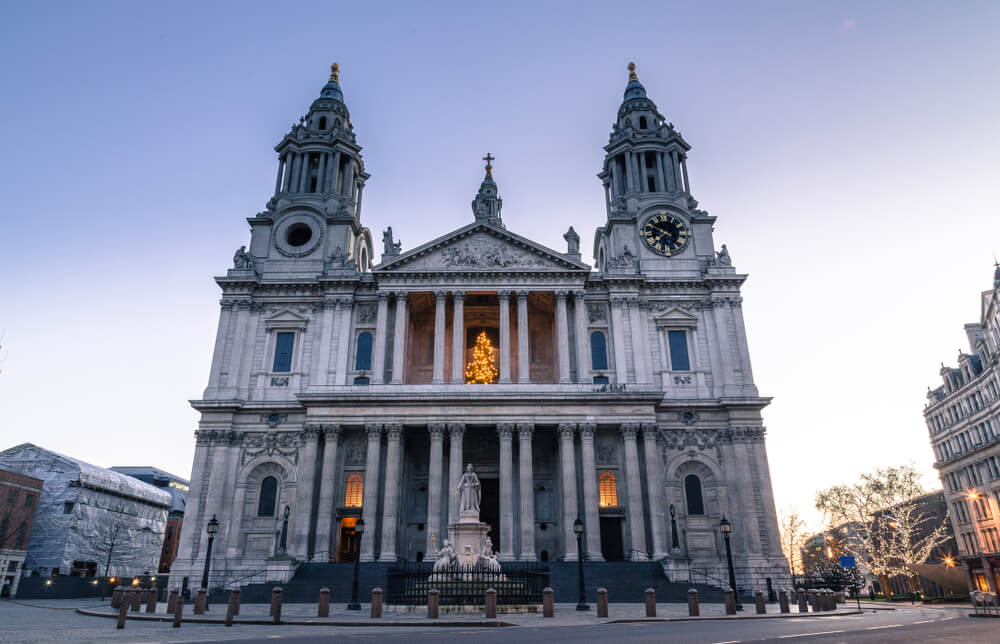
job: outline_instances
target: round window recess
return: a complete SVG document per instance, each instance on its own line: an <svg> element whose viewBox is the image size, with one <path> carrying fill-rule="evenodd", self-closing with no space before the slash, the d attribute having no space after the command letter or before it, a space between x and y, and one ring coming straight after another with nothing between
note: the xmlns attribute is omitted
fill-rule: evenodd
<svg viewBox="0 0 1000 644"><path fill-rule="evenodd" d="M301 247L310 241L312 237L312 231L311 227L303 223L298 223L289 227L286 236L287 243L293 247Z"/></svg>

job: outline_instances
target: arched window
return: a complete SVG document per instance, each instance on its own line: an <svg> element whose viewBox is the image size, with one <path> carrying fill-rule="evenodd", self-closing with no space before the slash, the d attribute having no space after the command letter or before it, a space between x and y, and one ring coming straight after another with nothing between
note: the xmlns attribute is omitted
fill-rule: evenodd
<svg viewBox="0 0 1000 644"><path fill-rule="evenodd" d="M357 340L356 353L355 370L371 370L373 337L370 332L365 331L359 334Z"/></svg>
<svg viewBox="0 0 1000 644"><path fill-rule="evenodd" d="M647 118L644 116L640 116L639 119L639 128L642 129L646 129L647 127Z"/></svg>
<svg viewBox="0 0 1000 644"><path fill-rule="evenodd" d="M704 515L704 507L701 482L696 475L692 474L685 477L684 482L685 491L687 502L688 515Z"/></svg>
<svg viewBox="0 0 1000 644"><path fill-rule="evenodd" d="M319 129L322 130L326 130L327 120L325 116L324 116L320 118L319 123Z"/></svg>
<svg viewBox="0 0 1000 644"><path fill-rule="evenodd" d="M368 272L368 262L367 251L363 246L360 252L360 257L359 268L360 272Z"/></svg>
<svg viewBox="0 0 1000 644"><path fill-rule="evenodd" d="M274 476L268 476L261 480L257 517L273 517L275 513L278 481Z"/></svg>
<svg viewBox="0 0 1000 644"><path fill-rule="evenodd" d="M615 476L610 472L603 472L599 478L600 502L600 507L618 507L617 487Z"/></svg>
<svg viewBox="0 0 1000 644"><path fill-rule="evenodd" d="M607 351L605 334L600 331L593 331L590 336L591 349L592 369L596 371L608 369Z"/></svg>
<svg viewBox="0 0 1000 644"><path fill-rule="evenodd" d="M358 473L353 473L348 476L345 488L345 507L362 507L363 495L363 476Z"/></svg>

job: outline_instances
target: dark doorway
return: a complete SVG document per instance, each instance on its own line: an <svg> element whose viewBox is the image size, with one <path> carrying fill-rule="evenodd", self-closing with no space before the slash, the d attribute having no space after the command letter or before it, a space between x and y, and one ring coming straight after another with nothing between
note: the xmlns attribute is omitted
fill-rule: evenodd
<svg viewBox="0 0 1000 644"><path fill-rule="evenodd" d="M601 548L603 557L607 561L624 561L624 553L621 522L621 518L615 518L601 517L600 522Z"/></svg>
<svg viewBox="0 0 1000 644"><path fill-rule="evenodd" d="M482 498L480 508L480 521L489 525L491 529L489 535L493 543L493 546L496 551L500 551L501 547L499 525L499 479L480 479L482 494Z"/></svg>
<svg viewBox="0 0 1000 644"><path fill-rule="evenodd" d="M358 519L354 517L346 517L341 520L340 525L340 533L338 554L337 561L342 562L353 562L355 559L359 550L359 537L355 531L354 526Z"/></svg>

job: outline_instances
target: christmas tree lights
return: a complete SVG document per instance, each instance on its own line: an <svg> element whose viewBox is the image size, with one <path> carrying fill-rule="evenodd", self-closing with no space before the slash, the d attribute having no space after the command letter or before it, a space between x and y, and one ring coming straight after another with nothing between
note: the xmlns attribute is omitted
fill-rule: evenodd
<svg viewBox="0 0 1000 644"><path fill-rule="evenodd" d="M495 382L499 372L494 363L493 347L485 331L481 331L478 335L473 352L473 359L466 365L465 376L468 384L491 384Z"/></svg>

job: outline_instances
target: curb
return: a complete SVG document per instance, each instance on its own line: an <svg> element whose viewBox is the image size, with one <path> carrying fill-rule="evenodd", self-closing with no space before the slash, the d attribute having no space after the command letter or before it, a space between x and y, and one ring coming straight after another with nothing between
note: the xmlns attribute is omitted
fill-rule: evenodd
<svg viewBox="0 0 1000 644"><path fill-rule="evenodd" d="M773 614L734 616L715 616L652 618L629 618L606 621L601 624L616 624L649 622L653 623L660 622L716 621L751 620L770 619L780 619L814 617L833 617L864 614L864 611L851 610L843 612L797 613Z"/></svg>
<svg viewBox="0 0 1000 644"><path fill-rule="evenodd" d="M342 621L314 619L298 619L282 620L277 624L270 618L243 618L232 621L234 625L297 625L320 626L361 627L367 626L374 627L508 627L517 625L505 622L488 620L445 621L435 620L406 622L380 621ZM128 615L127 620L157 622L172 622L174 617L166 615L146 614L138 613ZM219 618L194 618L184 617L181 623L198 624L224 624L226 620ZM115 619L118 615L79 608L75 612L87 616L109 618Z"/></svg>

